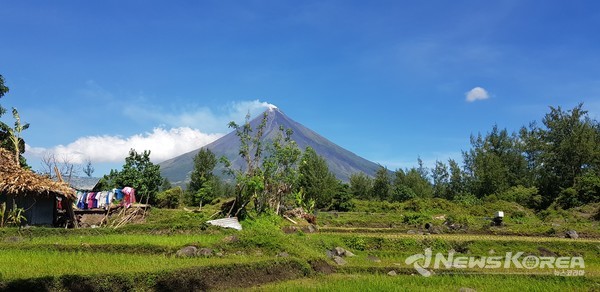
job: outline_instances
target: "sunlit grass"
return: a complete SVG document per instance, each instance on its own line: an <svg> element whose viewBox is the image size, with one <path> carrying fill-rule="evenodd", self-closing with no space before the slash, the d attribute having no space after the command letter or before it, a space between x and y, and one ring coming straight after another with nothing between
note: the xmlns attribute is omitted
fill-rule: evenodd
<svg viewBox="0 0 600 292"><path fill-rule="evenodd" d="M346 274L332 274L265 285L253 290L258 291L390 291L458 291L462 288L469 288L479 291L583 291L600 289L600 279L596 278L572 277L540 276L514 275L509 276L499 275L444 275L428 277L424 277L417 275L399 275L394 277L386 275Z"/></svg>
<svg viewBox="0 0 600 292"><path fill-rule="evenodd" d="M0 252L0 273L4 280L23 278L32 278L46 276L57 276L67 274L87 275L92 274L116 274L138 272L154 272L164 270L170 270L194 266L203 266L218 265L241 262L250 263L268 259L270 257L254 255L234 255L206 258L201 257L189 258L178 258L170 256L157 255L118 254L102 253L66 252L31 250L13 250Z"/></svg>

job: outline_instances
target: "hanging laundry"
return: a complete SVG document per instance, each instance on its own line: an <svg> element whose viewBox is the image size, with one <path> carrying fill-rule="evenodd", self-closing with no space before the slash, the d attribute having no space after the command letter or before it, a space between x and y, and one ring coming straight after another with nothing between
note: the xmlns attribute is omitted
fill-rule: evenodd
<svg viewBox="0 0 600 292"><path fill-rule="evenodd" d="M122 200L124 196L124 195L121 189L114 189L116 199L118 200Z"/></svg>
<svg viewBox="0 0 600 292"><path fill-rule="evenodd" d="M134 189L130 187L126 187L122 189L122 192L125 196L121 203L121 205L127 207L125 208L129 208L131 205L132 204L136 202L135 193L135 189Z"/></svg>
<svg viewBox="0 0 600 292"><path fill-rule="evenodd" d="M87 203L87 207L88 209L92 209L94 208L95 194L94 192L89 192L91 193L88 193Z"/></svg>

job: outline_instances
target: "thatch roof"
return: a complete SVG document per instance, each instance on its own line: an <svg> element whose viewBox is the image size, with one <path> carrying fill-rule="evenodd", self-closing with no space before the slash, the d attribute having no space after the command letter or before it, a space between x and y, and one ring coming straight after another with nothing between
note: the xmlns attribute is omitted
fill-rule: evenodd
<svg viewBox="0 0 600 292"><path fill-rule="evenodd" d="M42 176L31 171L20 168L14 161L14 155L10 152L0 147L0 193L18 196L28 195L41 196L49 196L59 194L74 199L75 197L75 192L67 183L61 182L56 182L47 177Z"/></svg>

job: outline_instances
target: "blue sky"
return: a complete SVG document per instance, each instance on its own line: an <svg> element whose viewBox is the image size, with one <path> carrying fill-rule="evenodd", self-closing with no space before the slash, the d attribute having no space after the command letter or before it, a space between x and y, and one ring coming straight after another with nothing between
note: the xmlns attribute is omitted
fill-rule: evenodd
<svg viewBox="0 0 600 292"><path fill-rule="evenodd" d="M414 166L419 156L430 166L435 160L460 159L460 151L469 149L469 135L489 131L495 123L512 131L534 120L540 120L551 105L571 108L581 101L596 119L600 114L600 1L115 1L0 1L0 71L11 90L0 102L5 108L16 107L31 127L23 134L28 146L26 156L34 169L40 169L39 157L49 152L77 163L89 157L100 175L123 164L128 148L151 149L155 163L201 146L225 134L229 120L241 121L248 111L256 115L272 103L295 120L361 156L393 169ZM1 120L13 124L9 113Z"/></svg>

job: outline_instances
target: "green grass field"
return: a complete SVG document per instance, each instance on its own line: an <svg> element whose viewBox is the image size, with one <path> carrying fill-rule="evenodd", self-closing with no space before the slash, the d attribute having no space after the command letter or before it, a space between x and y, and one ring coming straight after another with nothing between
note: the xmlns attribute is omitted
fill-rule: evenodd
<svg viewBox="0 0 600 292"><path fill-rule="evenodd" d="M153 290L159 287L198 287L202 289L219 288L226 289L250 287L260 290L336 290L371 291L394 290L437 291L470 288L479 291L513 291L517 290L538 291L580 291L600 289L600 241L597 230L593 231L598 222L577 220L561 223L561 229L593 230L582 232L582 239L563 238L560 231L541 233L535 228L521 232L504 232L518 223L508 221L506 226L493 229L478 228L439 234L429 234L416 222L397 223L404 215L402 210L389 210L390 214L362 212L336 213L321 213L318 219L321 230L316 233L294 232L285 234L281 227L295 225L272 215L242 222L243 231L226 230L216 227L200 227L214 209L207 208L203 213L193 213L181 210L152 210L144 223L129 225L119 229L107 228L69 230L33 227L25 230L4 227L0 233L0 290L20 290L43 283L50 283L46 290L68 290L65 283L87 283L86 289L115 286L120 290ZM408 257L423 253L428 248L445 256L479 259L492 256L503 256L508 252L523 252L523 256L548 257L582 257L586 263L581 276L556 276L555 271L567 271L562 269L539 268L528 269L511 266L507 268L488 269L475 266L466 269L461 266L429 268L435 275L428 277L420 276L412 265L405 262ZM179 249L188 245L213 249L213 255L206 257L179 258L175 255ZM338 246L352 251L356 256L344 258L347 264L339 266L327 256L327 251ZM432 218L443 212L437 206L435 210L423 210L423 214L413 218ZM539 219L527 217L521 221L541 224ZM389 271L395 271L398 276L387 276ZM460 219L467 223L475 217Z"/></svg>

